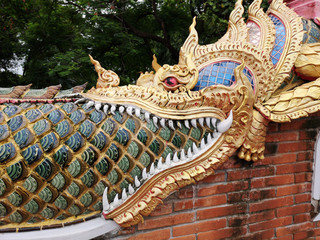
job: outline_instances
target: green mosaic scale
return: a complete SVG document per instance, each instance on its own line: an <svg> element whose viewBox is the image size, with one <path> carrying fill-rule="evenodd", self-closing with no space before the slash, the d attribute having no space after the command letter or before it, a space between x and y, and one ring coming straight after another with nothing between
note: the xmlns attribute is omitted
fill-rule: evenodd
<svg viewBox="0 0 320 240"><path fill-rule="evenodd" d="M175 151L192 146L193 142L199 146L201 137L207 132L214 131L206 127L199 129L194 128L188 129L182 125L181 129L173 130L166 128L161 129L151 121L147 122L142 117L130 116L126 113L107 114L85 104L80 106L69 102L62 104L38 104L2 105L0 109L0 165L4 170L0 178L0 225L8 225L14 228L32 227L32 224L50 225L49 220L53 219L58 223L72 222L80 218L86 218L100 213L102 209L102 196L105 188L108 187L108 198L111 202L116 195L121 193L124 188L128 188L130 183L133 187L135 177L141 178L143 169L148 168L161 157L165 157Z"/></svg>

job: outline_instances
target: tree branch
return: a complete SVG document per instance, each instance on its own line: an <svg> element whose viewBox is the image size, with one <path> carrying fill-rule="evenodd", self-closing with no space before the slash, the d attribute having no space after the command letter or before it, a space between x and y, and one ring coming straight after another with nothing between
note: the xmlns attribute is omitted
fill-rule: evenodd
<svg viewBox="0 0 320 240"><path fill-rule="evenodd" d="M179 55L179 52L171 45L170 41L169 41L166 39L150 33L142 31L138 29L129 23L119 16L118 15L108 14L102 14L98 15L107 18L111 18L116 20L120 22L137 36L142 38L145 39L149 39L160 43L164 45L170 52L175 59L178 59Z"/></svg>
<svg viewBox="0 0 320 240"><path fill-rule="evenodd" d="M176 50L172 45L170 41L170 38L165 27L164 21L159 17L157 13L156 4L154 0L152 0L153 14L155 18L160 24L164 37L161 37L157 35L147 32L141 30L137 28L130 23L126 21L123 17L118 14L108 14L100 13L99 11L95 11L95 12L98 16L115 20L121 23L125 27L129 29L135 35L144 39L148 39L160 43L166 47L174 58L177 60L179 56L179 51ZM92 15L92 13L90 13L82 6L72 1L67 0L66 2L58 2L61 4L67 5L71 5L88 14Z"/></svg>

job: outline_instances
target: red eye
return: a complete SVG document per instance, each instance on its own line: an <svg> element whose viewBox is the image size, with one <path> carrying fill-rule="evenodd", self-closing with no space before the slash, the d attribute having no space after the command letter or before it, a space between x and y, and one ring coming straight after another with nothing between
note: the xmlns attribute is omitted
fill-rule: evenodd
<svg viewBox="0 0 320 240"><path fill-rule="evenodd" d="M165 79L164 82L168 87L173 87L177 85L178 84L178 80L174 77L169 77Z"/></svg>

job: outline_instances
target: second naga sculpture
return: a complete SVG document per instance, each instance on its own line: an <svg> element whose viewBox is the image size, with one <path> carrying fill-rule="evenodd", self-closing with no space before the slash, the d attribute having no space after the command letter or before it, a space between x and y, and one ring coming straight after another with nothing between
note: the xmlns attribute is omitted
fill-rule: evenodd
<svg viewBox="0 0 320 240"><path fill-rule="evenodd" d="M77 99L62 98L48 99L10 99L7 94L1 100L0 115L0 228L4 231L18 231L22 228L31 228L39 230L45 227L58 227L92 218L102 213L105 218L110 218L123 226L134 225L141 221L173 191L202 179L210 174L236 152L241 159L256 161L264 157L264 142L269 121L286 122L319 111L320 105L320 46L319 42L320 32L315 24L298 16L280 0L274 0L266 13L260 8L261 0L254 0L249 9L249 17L246 23L242 16L244 9L239 0L231 14L227 32L218 42L203 46L199 45L195 18L190 28L190 33L180 51L179 63L173 66L165 65L161 66L154 60L153 65L155 73L142 74L135 85L118 87L119 79L114 72L104 70L97 61L91 59L99 75L97 87L79 95Z"/></svg>

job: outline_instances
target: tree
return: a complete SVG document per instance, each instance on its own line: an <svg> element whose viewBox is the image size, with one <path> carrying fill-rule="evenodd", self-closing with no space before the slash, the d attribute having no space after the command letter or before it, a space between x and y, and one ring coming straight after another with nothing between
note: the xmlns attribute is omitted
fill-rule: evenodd
<svg viewBox="0 0 320 240"><path fill-rule="evenodd" d="M1 45L7 47L0 50L0 86L6 86L13 81L17 84L33 83L33 87L43 87L61 83L63 87L67 87L88 82L91 86L95 85L97 77L87 55L90 54L99 61L104 68L113 70L120 76L121 84L133 83L139 76L139 72L151 71L152 54L156 54L160 63L174 64L178 62L179 50L188 35L188 29L193 17L197 15L197 28L201 44L216 42L225 32L228 24L228 17L234 6L234 2L226 0L116 0L16 0L9 1L0 0L0 5L2 33L0 37ZM15 59L24 59L24 74L20 77L10 71L10 67ZM246 1L243 5L248 6L250 2ZM2 80L11 78L10 82Z"/></svg>
<svg viewBox="0 0 320 240"><path fill-rule="evenodd" d="M18 75L11 72L10 70L15 67L16 62L23 58L23 50L21 42L19 40L21 30L24 26L25 9L23 7L23 1L13 1L8 5L7 1L3 0L0 0L0 47L0 82L2 86L9 85L16 83L19 83L20 79ZM21 16L20 18L17 16Z"/></svg>

